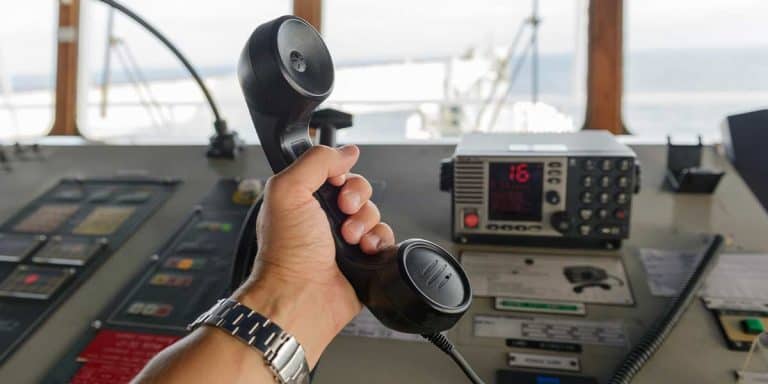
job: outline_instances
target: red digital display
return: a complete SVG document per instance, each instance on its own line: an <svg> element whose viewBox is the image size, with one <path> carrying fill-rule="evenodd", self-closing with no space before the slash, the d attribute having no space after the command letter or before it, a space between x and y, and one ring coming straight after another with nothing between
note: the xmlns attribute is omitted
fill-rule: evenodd
<svg viewBox="0 0 768 384"><path fill-rule="evenodd" d="M517 162L519 163L489 163L489 189L488 207L490 220L507 221L541 221L542 214L543 163L537 163Z"/></svg>

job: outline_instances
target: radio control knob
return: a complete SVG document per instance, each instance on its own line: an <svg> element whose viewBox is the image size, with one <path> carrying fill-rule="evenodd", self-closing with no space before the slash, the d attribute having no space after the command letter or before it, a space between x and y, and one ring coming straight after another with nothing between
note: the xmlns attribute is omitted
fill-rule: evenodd
<svg viewBox="0 0 768 384"><path fill-rule="evenodd" d="M560 211L552 214L550 221L551 225L560 233L566 233L570 231L572 224L572 220L568 213L564 211Z"/></svg>
<svg viewBox="0 0 768 384"><path fill-rule="evenodd" d="M560 197L557 191L552 190L545 192L545 198L548 203L554 205L556 205L560 203Z"/></svg>

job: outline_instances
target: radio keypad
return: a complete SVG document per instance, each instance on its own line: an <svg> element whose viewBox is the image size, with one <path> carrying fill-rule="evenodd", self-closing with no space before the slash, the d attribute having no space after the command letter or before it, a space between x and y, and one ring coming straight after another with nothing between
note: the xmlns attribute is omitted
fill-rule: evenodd
<svg viewBox="0 0 768 384"><path fill-rule="evenodd" d="M598 158L583 158L571 163L571 167L577 166L573 179L568 178L577 185L580 190L577 195L577 208L567 208L576 218L572 228L567 232L582 236L607 236L614 237L626 234L629 215L627 205L630 199L629 190L632 185L632 176L630 172L634 164L634 159ZM575 203L569 198L568 205ZM565 228L555 228L563 231Z"/></svg>

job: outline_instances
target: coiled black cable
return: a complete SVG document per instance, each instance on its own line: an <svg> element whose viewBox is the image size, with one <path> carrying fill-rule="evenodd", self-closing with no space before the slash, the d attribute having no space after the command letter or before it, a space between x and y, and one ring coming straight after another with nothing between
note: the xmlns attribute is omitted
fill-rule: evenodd
<svg viewBox="0 0 768 384"><path fill-rule="evenodd" d="M469 364L463 357L449 340L443 334L437 333L432 334L426 334L422 336L451 357L453 360L470 380L474 384L485 384L482 380L474 371Z"/></svg>
<svg viewBox="0 0 768 384"><path fill-rule="evenodd" d="M608 384L629 384L634 377L659 348L677 323L694 298L704 275L712 263L723 240L722 235L715 235L711 240L700 262L685 282L680 293L669 306L662 317L655 321L640 341L629 353L615 371Z"/></svg>

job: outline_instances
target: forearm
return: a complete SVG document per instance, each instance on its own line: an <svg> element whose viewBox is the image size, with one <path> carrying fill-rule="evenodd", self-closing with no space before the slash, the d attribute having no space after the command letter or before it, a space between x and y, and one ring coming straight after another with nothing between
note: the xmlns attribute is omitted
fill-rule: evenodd
<svg viewBox="0 0 768 384"><path fill-rule="evenodd" d="M212 383L274 383L270 369L266 365L262 353L221 330L210 326L202 326L192 333L156 356L137 377L135 381L141 383ZM320 298L322 288L308 284L301 286L285 285L276 276L247 282L231 297L271 320L296 338L304 349L310 367L314 367L321 353L336 334L338 326L334 323L332 313Z"/></svg>
<svg viewBox="0 0 768 384"><path fill-rule="evenodd" d="M183 339L163 351L155 357L151 361L134 380L135 383L270 383L274 382L271 372L264 361L262 353L237 340L233 337L218 329L207 326L202 326Z"/></svg>

